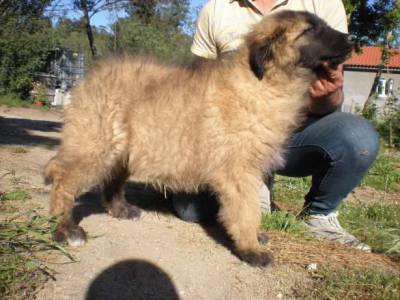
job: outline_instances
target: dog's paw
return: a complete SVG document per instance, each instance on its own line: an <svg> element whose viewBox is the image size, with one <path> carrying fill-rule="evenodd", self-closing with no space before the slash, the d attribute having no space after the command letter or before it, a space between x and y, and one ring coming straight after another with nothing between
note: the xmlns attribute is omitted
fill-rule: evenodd
<svg viewBox="0 0 400 300"><path fill-rule="evenodd" d="M246 251L239 251L238 254L241 259L250 265L256 267L264 267L271 266L273 263L273 257L271 253L267 251L256 251L248 250Z"/></svg>
<svg viewBox="0 0 400 300"><path fill-rule="evenodd" d="M109 213L114 217L120 219L139 219L141 215L141 209L135 206L128 203L120 203L119 205L115 205L110 209Z"/></svg>
<svg viewBox="0 0 400 300"><path fill-rule="evenodd" d="M87 239L86 234L82 228L78 226L72 226L74 227L69 226L68 228L62 227L58 228L54 234L53 235L53 240L57 242L62 242L67 241L70 246L75 247L83 246L86 243Z"/></svg>
<svg viewBox="0 0 400 300"><path fill-rule="evenodd" d="M258 242L263 245L264 245L268 243L269 239L268 235L266 235L268 234L264 232L260 232L257 234Z"/></svg>

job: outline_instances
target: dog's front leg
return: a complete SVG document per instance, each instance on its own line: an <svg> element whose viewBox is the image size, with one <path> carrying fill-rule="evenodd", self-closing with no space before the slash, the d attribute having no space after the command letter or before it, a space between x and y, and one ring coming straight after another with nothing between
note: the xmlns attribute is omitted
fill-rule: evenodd
<svg viewBox="0 0 400 300"><path fill-rule="evenodd" d="M257 232L260 225L261 218L261 214L258 195L258 188L261 181L256 177L249 174L237 173L231 171L228 173L223 173L216 177L212 188L217 192L221 206L219 213L219 219L225 227L228 233L232 238L235 244L237 255L243 260L253 266L266 266L272 263L273 258L270 252L261 249L257 237Z"/></svg>

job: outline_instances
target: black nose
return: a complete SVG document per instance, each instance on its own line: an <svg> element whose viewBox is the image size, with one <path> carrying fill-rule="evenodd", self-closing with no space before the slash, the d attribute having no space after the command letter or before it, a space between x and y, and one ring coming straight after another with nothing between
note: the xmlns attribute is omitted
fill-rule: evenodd
<svg viewBox="0 0 400 300"><path fill-rule="evenodd" d="M350 43L355 51L358 52L362 49L361 48L360 42L355 35L349 34L347 37L348 42Z"/></svg>
<svg viewBox="0 0 400 300"><path fill-rule="evenodd" d="M355 35L349 34L347 37L348 41L355 44L356 42L357 44L357 39Z"/></svg>

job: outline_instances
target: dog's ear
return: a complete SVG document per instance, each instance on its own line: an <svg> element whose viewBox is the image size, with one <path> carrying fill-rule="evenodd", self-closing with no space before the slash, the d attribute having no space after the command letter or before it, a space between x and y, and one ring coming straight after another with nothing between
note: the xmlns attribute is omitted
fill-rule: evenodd
<svg viewBox="0 0 400 300"><path fill-rule="evenodd" d="M274 54L274 46L283 36L286 30L282 27L276 29L272 35L260 41L255 41L250 44L249 61L251 69L258 79L260 80L264 77L265 71L265 63L273 58Z"/></svg>

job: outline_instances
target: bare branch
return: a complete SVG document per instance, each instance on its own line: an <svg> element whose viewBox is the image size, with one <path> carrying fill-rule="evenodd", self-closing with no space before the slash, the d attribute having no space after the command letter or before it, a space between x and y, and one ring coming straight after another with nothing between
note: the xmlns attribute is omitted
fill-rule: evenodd
<svg viewBox="0 0 400 300"><path fill-rule="evenodd" d="M115 1L110 0L108 1L107 1L103 4L99 6L94 8L90 14L90 18L101 11L111 8L115 5L120 4L128 4L129 1L127 0L113 0ZM96 5L101 2L103 1L98 1L98 3L96 3Z"/></svg>

